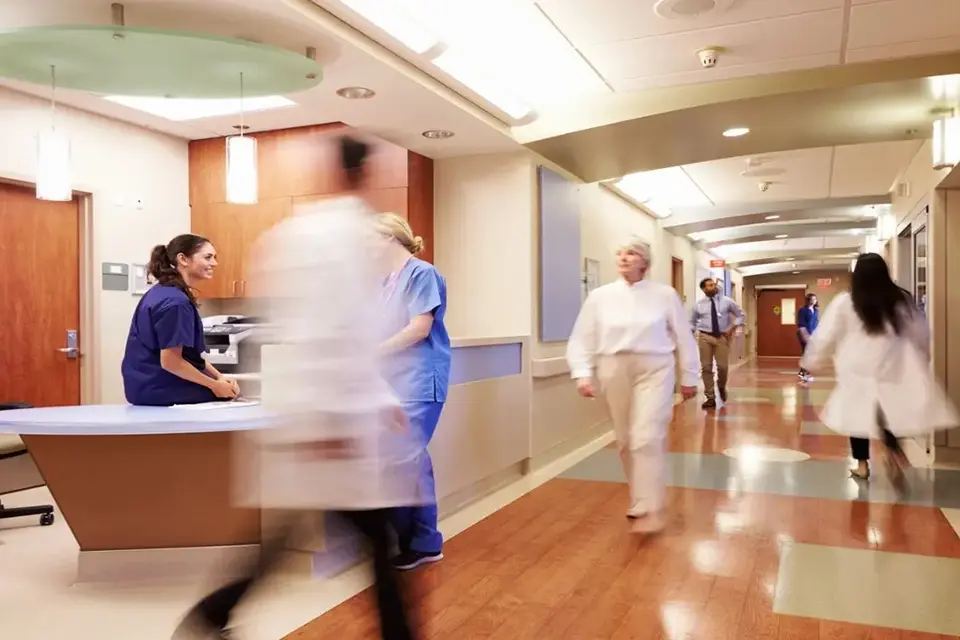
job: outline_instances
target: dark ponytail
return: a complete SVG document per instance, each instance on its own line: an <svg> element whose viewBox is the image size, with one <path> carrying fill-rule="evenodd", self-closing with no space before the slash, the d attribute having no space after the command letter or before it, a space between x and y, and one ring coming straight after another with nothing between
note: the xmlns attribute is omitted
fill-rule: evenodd
<svg viewBox="0 0 960 640"><path fill-rule="evenodd" d="M190 234L184 234L174 238L166 245L158 245L153 248L147 268L148 274L159 284L165 286L173 286L183 291L193 305L197 304L196 297L192 289L186 282L177 267L178 256L191 257L200 251L209 241L201 236Z"/></svg>

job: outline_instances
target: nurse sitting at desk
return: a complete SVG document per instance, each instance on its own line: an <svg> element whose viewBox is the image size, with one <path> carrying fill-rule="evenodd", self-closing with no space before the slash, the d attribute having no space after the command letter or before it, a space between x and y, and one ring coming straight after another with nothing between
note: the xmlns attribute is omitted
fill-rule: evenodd
<svg viewBox="0 0 960 640"><path fill-rule="evenodd" d="M153 249L147 270L156 283L141 299L133 315L122 363L122 374L126 399L132 405L169 406L181 404L195 404L236 398L239 391L237 382L225 380L217 369L203 359L206 350L202 323L194 293L196 285L211 278L217 264L215 248L206 238L190 234L176 236L168 245L158 245Z"/></svg>

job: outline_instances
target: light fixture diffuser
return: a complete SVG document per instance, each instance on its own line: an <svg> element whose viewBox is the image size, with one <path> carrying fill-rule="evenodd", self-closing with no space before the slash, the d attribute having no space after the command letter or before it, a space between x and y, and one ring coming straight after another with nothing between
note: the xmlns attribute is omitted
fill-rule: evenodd
<svg viewBox="0 0 960 640"><path fill-rule="evenodd" d="M746 135L750 133L750 129L746 127L733 127L724 131L722 135L729 138L741 137Z"/></svg>
<svg viewBox="0 0 960 640"><path fill-rule="evenodd" d="M172 121L186 121L205 118L239 114L241 110L247 113L294 106L297 104L282 95L269 96L220 99L196 99L130 96L105 96L105 100Z"/></svg>
<svg viewBox="0 0 960 640"><path fill-rule="evenodd" d="M657 217L664 218L672 214L673 208L707 206L712 204L690 177L681 167L670 167L670 168L634 173L623 177L615 183L616 189L645 208Z"/></svg>
<svg viewBox="0 0 960 640"><path fill-rule="evenodd" d="M499 109L512 119L519 122L529 118L533 112L532 108L503 87L489 75L474 65L470 59L453 51L447 50L433 61L436 66L456 80L470 89Z"/></svg>
<svg viewBox="0 0 960 640"><path fill-rule="evenodd" d="M41 200L54 201L69 201L73 198L70 175L70 148L69 139L61 132L52 127L40 132L38 136L38 150L36 184L36 197Z"/></svg>
<svg viewBox="0 0 960 640"><path fill-rule="evenodd" d="M932 157L933 168L937 170L948 168L960 164L960 117L954 116L935 120L933 124Z"/></svg>
<svg viewBox="0 0 960 640"><path fill-rule="evenodd" d="M424 26L417 21L402 8L396 3L379 0L339 0L347 7L367 20L415 53L429 57L431 53L435 55L440 53L444 47L443 43Z"/></svg>
<svg viewBox="0 0 960 640"><path fill-rule="evenodd" d="M243 204L256 204L258 200L258 182L257 139L249 136L238 135L226 138L226 199L228 203Z"/></svg>

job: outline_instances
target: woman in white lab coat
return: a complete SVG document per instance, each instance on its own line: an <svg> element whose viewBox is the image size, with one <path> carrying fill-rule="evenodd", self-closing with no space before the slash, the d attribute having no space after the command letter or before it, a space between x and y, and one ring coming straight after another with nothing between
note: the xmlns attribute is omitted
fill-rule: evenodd
<svg viewBox="0 0 960 640"><path fill-rule="evenodd" d="M268 297L267 319L276 326L279 355L270 363L264 358L263 403L278 416L278 424L257 434L258 466L254 469L260 507L287 511L335 513L354 528L372 547L381 633L384 640L411 640L413 635L392 561L389 509L420 504L417 457L423 443L410 441L418 436L405 428L404 411L382 375L379 351L383 328L379 302L383 271L377 257L383 242L374 228L374 213L360 196L366 186L368 147L362 142L346 137L340 139L343 191L358 194L332 199L298 212L266 234L258 247L256 283ZM218 633L223 638L234 608L256 582L274 567L293 532L293 519L261 545L261 557L245 578L219 589L200 602L187 617L179 633Z"/></svg>
<svg viewBox="0 0 960 640"><path fill-rule="evenodd" d="M899 442L900 438L919 436L960 424L957 414L943 393L930 368L930 336L926 319L916 306L910 294L896 285L890 277L887 265L881 256L871 253L859 256L853 273L851 291L838 294L828 307L820 324L808 343L801 367L811 371L821 370L834 363L837 383L821 416L822 422L832 430L851 437L851 450L859 466L850 473L857 479L869 478L869 438L882 438L887 449L887 463L891 478L899 488L903 488L906 459Z"/></svg>
<svg viewBox="0 0 960 640"><path fill-rule="evenodd" d="M700 362L692 330L679 296L671 287L646 280L651 262L650 245L635 237L619 249L617 255L618 279L591 292L581 310L568 343L567 360L581 396L603 400L609 410L630 492L630 502L626 513L637 533L652 533L663 529L666 485L665 439L673 411L676 376L676 352L679 352L681 389L684 400L695 396Z"/></svg>

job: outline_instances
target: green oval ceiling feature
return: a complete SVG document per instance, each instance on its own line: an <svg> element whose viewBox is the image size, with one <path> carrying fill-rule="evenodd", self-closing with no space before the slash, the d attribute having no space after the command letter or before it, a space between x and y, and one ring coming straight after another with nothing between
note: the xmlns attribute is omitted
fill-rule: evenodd
<svg viewBox="0 0 960 640"><path fill-rule="evenodd" d="M243 40L186 32L131 27L95 26L30 27L0 33L0 76L47 86L51 84L51 66L55 66L58 87L106 95L114 95L212 99L238 97L240 89L240 74L243 74L244 93L248 96L280 95L303 91L318 85L323 77L319 64L303 55L284 49Z"/></svg>

